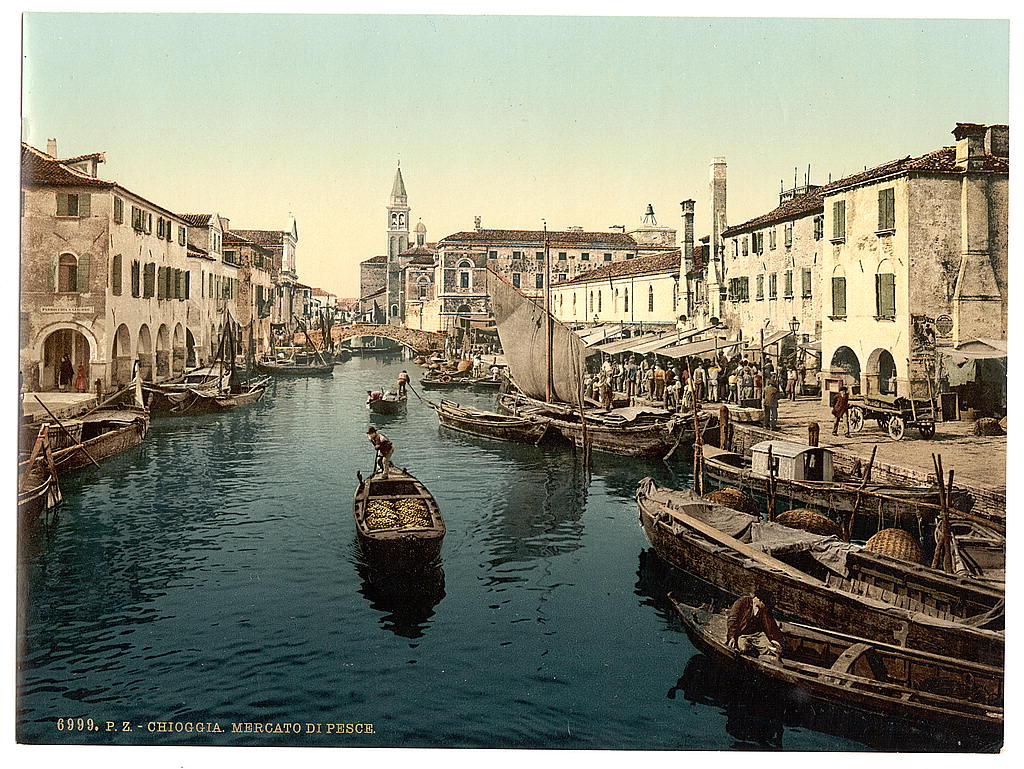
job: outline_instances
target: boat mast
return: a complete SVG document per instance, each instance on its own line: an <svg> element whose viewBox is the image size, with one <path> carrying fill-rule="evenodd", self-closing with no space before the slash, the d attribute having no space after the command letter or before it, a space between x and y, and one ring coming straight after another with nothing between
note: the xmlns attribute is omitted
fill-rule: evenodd
<svg viewBox="0 0 1024 769"><path fill-rule="evenodd" d="M544 261L545 265L544 282L544 305L546 316L545 351L546 357L546 402L552 402L553 380L553 363L552 359L553 347L553 331L550 301L550 255L546 219L543 224L544 232Z"/></svg>

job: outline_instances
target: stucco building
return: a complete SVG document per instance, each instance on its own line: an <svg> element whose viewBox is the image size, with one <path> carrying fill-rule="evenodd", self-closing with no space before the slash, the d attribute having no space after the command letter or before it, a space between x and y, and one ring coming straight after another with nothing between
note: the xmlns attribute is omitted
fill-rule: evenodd
<svg viewBox="0 0 1024 769"><path fill-rule="evenodd" d="M1001 340L1006 345L1008 299L1009 131L1007 126L959 123L954 130L955 146L946 146L920 156L898 159L832 183L824 192L824 227L828 242L822 266L828 290L823 309L822 349L827 389L835 389L842 380L864 393L892 393L928 397L929 376L934 387L936 354L982 339Z"/></svg>

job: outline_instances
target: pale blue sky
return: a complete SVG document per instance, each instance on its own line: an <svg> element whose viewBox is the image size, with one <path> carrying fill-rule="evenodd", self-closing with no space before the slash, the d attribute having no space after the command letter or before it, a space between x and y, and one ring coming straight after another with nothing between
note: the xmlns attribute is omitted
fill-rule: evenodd
<svg viewBox="0 0 1024 769"><path fill-rule="evenodd" d="M795 165L818 183L888 160L950 144L955 122L1009 122L1007 21L609 18L559 17L142 15L30 14L24 18L24 140L45 150L47 137L56 137L61 156L106 151L102 174L177 212L219 211L240 228L283 228L291 210L299 221L299 279L348 296L357 294L358 262L385 250L385 212L396 162L400 157L414 220L422 217L431 240L468 228L479 214L485 227L532 228L577 225L592 229L638 224L646 203L653 203L660 222L678 226L679 200L696 198L698 235L707 233L707 169L712 156L725 155L729 168L729 222L737 223L775 207L781 177L791 184Z"/></svg>

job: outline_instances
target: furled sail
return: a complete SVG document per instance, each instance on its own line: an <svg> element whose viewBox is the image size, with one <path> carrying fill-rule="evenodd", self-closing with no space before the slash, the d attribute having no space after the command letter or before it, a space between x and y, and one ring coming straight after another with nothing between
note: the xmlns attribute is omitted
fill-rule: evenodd
<svg viewBox="0 0 1024 769"><path fill-rule="evenodd" d="M548 366L548 354L545 341L548 329L548 314L544 308L525 296L492 270L488 270L488 288L499 337L513 380L527 396L542 400L547 398ZM575 405L581 403L581 390L584 371L585 346L580 338L551 316L550 323L552 337L550 351L552 400Z"/></svg>

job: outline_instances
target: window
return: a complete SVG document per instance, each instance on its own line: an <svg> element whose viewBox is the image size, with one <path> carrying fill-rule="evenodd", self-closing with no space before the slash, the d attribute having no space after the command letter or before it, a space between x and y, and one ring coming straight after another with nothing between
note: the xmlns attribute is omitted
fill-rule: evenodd
<svg viewBox="0 0 1024 769"><path fill-rule="evenodd" d="M498 255L498 254L497 250L489 250L488 254L488 258L491 259L497 259Z"/></svg>
<svg viewBox="0 0 1024 769"><path fill-rule="evenodd" d="M762 254L764 250L764 233L762 232L752 233L752 251L756 254Z"/></svg>
<svg viewBox="0 0 1024 769"><path fill-rule="evenodd" d="M749 278L745 277L735 278L730 279L728 289L729 299L733 301L749 301Z"/></svg>
<svg viewBox="0 0 1024 769"><path fill-rule="evenodd" d="M768 275L768 296L769 300L773 300L777 299L777 274L773 273Z"/></svg>
<svg viewBox="0 0 1024 769"><path fill-rule="evenodd" d="M610 253L604 253L603 258L605 262L609 262L613 260L613 255Z"/></svg>
<svg viewBox="0 0 1024 769"><path fill-rule="evenodd" d="M624 298L623 311L627 313L629 312L629 290L627 286L624 290Z"/></svg>
<svg viewBox="0 0 1024 769"><path fill-rule="evenodd" d="M118 254L112 257L111 266L111 288L113 295L118 296L122 295L122 256Z"/></svg>
<svg viewBox="0 0 1024 769"><path fill-rule="evenodd" d="M158 300L162 300L166 298L166 273L168 268L164 267L157 267L156 292L156 297Z"/></svg>
<svg viewBox="0 0 1024 769"><path fill-rule="evenodd" d="M189 269L188 271L184 271L184 294L183 299L190 299L190 277L191 273Z"/></svg>
<svg viewBox="0 0 1024 769"><path fill-rule="evenodd" d="M144 231L144 212L139 208L135 206L132 206L131 213L132 218L131 221L132 227L137 231Z"/></svg>
<svg viewBox="0 0 1024 769"><path fill-rule="evenodd" d="M557 274L556 275L556 282L561 282L566 280L568 276L564 273L559 273Z"/></svg>
<svg viewBox="0 0 1024 769"><path fill-rule="evenodd" d="M535 254L536 261L543 262L545 258L545 254L544 251L538 251Z"/></svg>
<svg viewBox="0 0 1024 769"><path fill-rule="evenodd" d="M769 249L774 251L777 247L777 228L773 228L769 232Z"/></svg>
<svg viewBox="0 0 1024 769"><path fill-rule="evenodd" d="M648 288L648 311L653 313L654 309L654 294L653 283Z"/></svg>
<svg viewBox="0 0 1024 769"><path fill-rule="evenodd" d="M738 258L739 254L739 243L738 239L732 239L733 251L733 256Z"/></svg>
<svg viewBox="0 0 1024 769"><path fill-rule="evenodd" d="M792 247L793 241L793 222L788 222L784 224L784 245L788 248Z"/></svg>
<svg viewBox="0 0 1024 769"><path fill-rule="evenodd" d="M813 224L814 240L820 240L823 238L824 224L824 216L818 215L813 218Z"/></svg>
<svg viewBox="0 0 1024 769"><path fill-rule="evenodd" d="M513 251L512 258L515 259L522 259L523 255L523 252L519 251Z"/></svg>
<svg viewBox="0 0 1024 769"><path fill-rule="evenodd" d="M625 258L628 260L634 259L637 255L634 253L627 253Z"/></svg>
<svg viewBox="0 0 1024 769"><path fill-rule="evenodd" d="M535 289L544 289L544 277L543 273L537 273L535 276Z"/></svg>
<svg viewBox="0 0 1024 769"><path fill-rule="evenodd" d="M521 287L521 273L512 273L512 282L514 287L519 288ZM468 283L467 286L468 288Z"/></svg>
<svg viewBox="0 0 1024 769"><path fill-rule="evenodd" d="M764 274L756 275L755 286L756 284L756 300L764 300Z"/></svg>
<svg viewBox="0 0 1024 769"><path fill-rule="evenodd" d="M59 256L57 270L57 281L56 290L59 292L76 292L78 289L78 260L73 254L63 254Z"/></svg>
<svg viewBox="0 0 1024 769"><path fill-rule="evenodd" d="M846 280L845 276L834 276L832 279L832 317L845 317L847 314L846 299Z"/></svg>
<svg viewBox="0 0 1024 769"><path fill-rule="evenodd" d="M165 220L161 217L157 217L157 232L158 238L162 239L164 238Z"/></svg>
<svg viewBox="0 0 1024 769"><path fill-rule="evenodd" d="M572 296L572 313L574 317L576 313L577 296L575 291Z"/></svg>
<svg viewBox="0 0 1024 769"><path fill-rule="evenodd" d="M588 253L581 253L581 261L589 261L590 259L590 254Z"/></svg>
<svg viewBox="0 0 1024 769"><path fill-rule="evenodd" d="M879 189L878 196L878 230L881 232L892 232L895 228L895 211L894 188Z"/></svg>
<svg viewBox="0 0 1024 769"><path fill-rule="evenodd" d="M894 319L896 314L895 293L895 276L892 272L876 273L876 316L879 318Z"/></svg>
<svg viewBox="0 0 1024 769"><path fill-rule="evenodd" d="M155 293L156 273L156 267L155 263L147 263L144 268L143 279L143 298L149 298L153 297Z"/></svg>
<svg viewBox="0 0 1024 769"><path fill-rule="evenodd" d="M845 201L841 200L833 203L833 229L832 240L837 241L845 240L846 229L845 212Z"/></svg>
<svg viewBox="0 0 1024 769"><path fill-rule="evenodd" d="M741 240L741 251L743 256L747 256L749 252L749 246L748 239L745 235Z"/></svg>
<svg viewBox="0 0 1024 769"><path fill-rule="evenodd" d="M784 274L784 297L789 298L793 297L793 270L787 270Z"/></svg>
<svg viewBox="0 0 1024 769"><path fill-rule="evenodd" d="M145 232L148 234L152 232L152 214L147 212L144 215L144 220Z"/></svg>
<svg viewBox="0 0 1024 769"><path fill-rule="evenodd" d="M123 214L124 205L123 201L120 197L114 196L113 201L113 219L115 223L119 224L123 223L124 213Z"/></svg>
<svg viewBox="0 0 1024 769"><path fill-rule="evenodd" d="M589 291L589 308L588 312L593 314L594 308L594 295L593 291Z"/></svg>
<svg viewBox="0 0 1024 769"><path fill-rule="evenodd" d="M178 226L178 244L185 247L187 238L186 229L184 226Z"/></svg>
<svg viewBox="0 0 1024 769"><path fill-rule="evenodd" d="M802 268L802 298L810 298L812 295L812 273L811 268Z"/></svg>
<svg viewBox="0 0 1024 769"><path fill-rule="evenodd" d="M599 313L602 312L602 291L598 289L597 300L597 309Z"/></svg>
<svg viewBox="0 0 1024 769"><path fill-rule="evenodd" d="M561 261L566 261L567 259L567 252L559 252L558 255L558 260Z"/></svg>
<svg viewBox="0 0 1024 769"><path fill-rule="evenodd" d="M82 194L56 193L57 216L62 217L77 217L82 218L90 216L90 194Z"/></svg>

